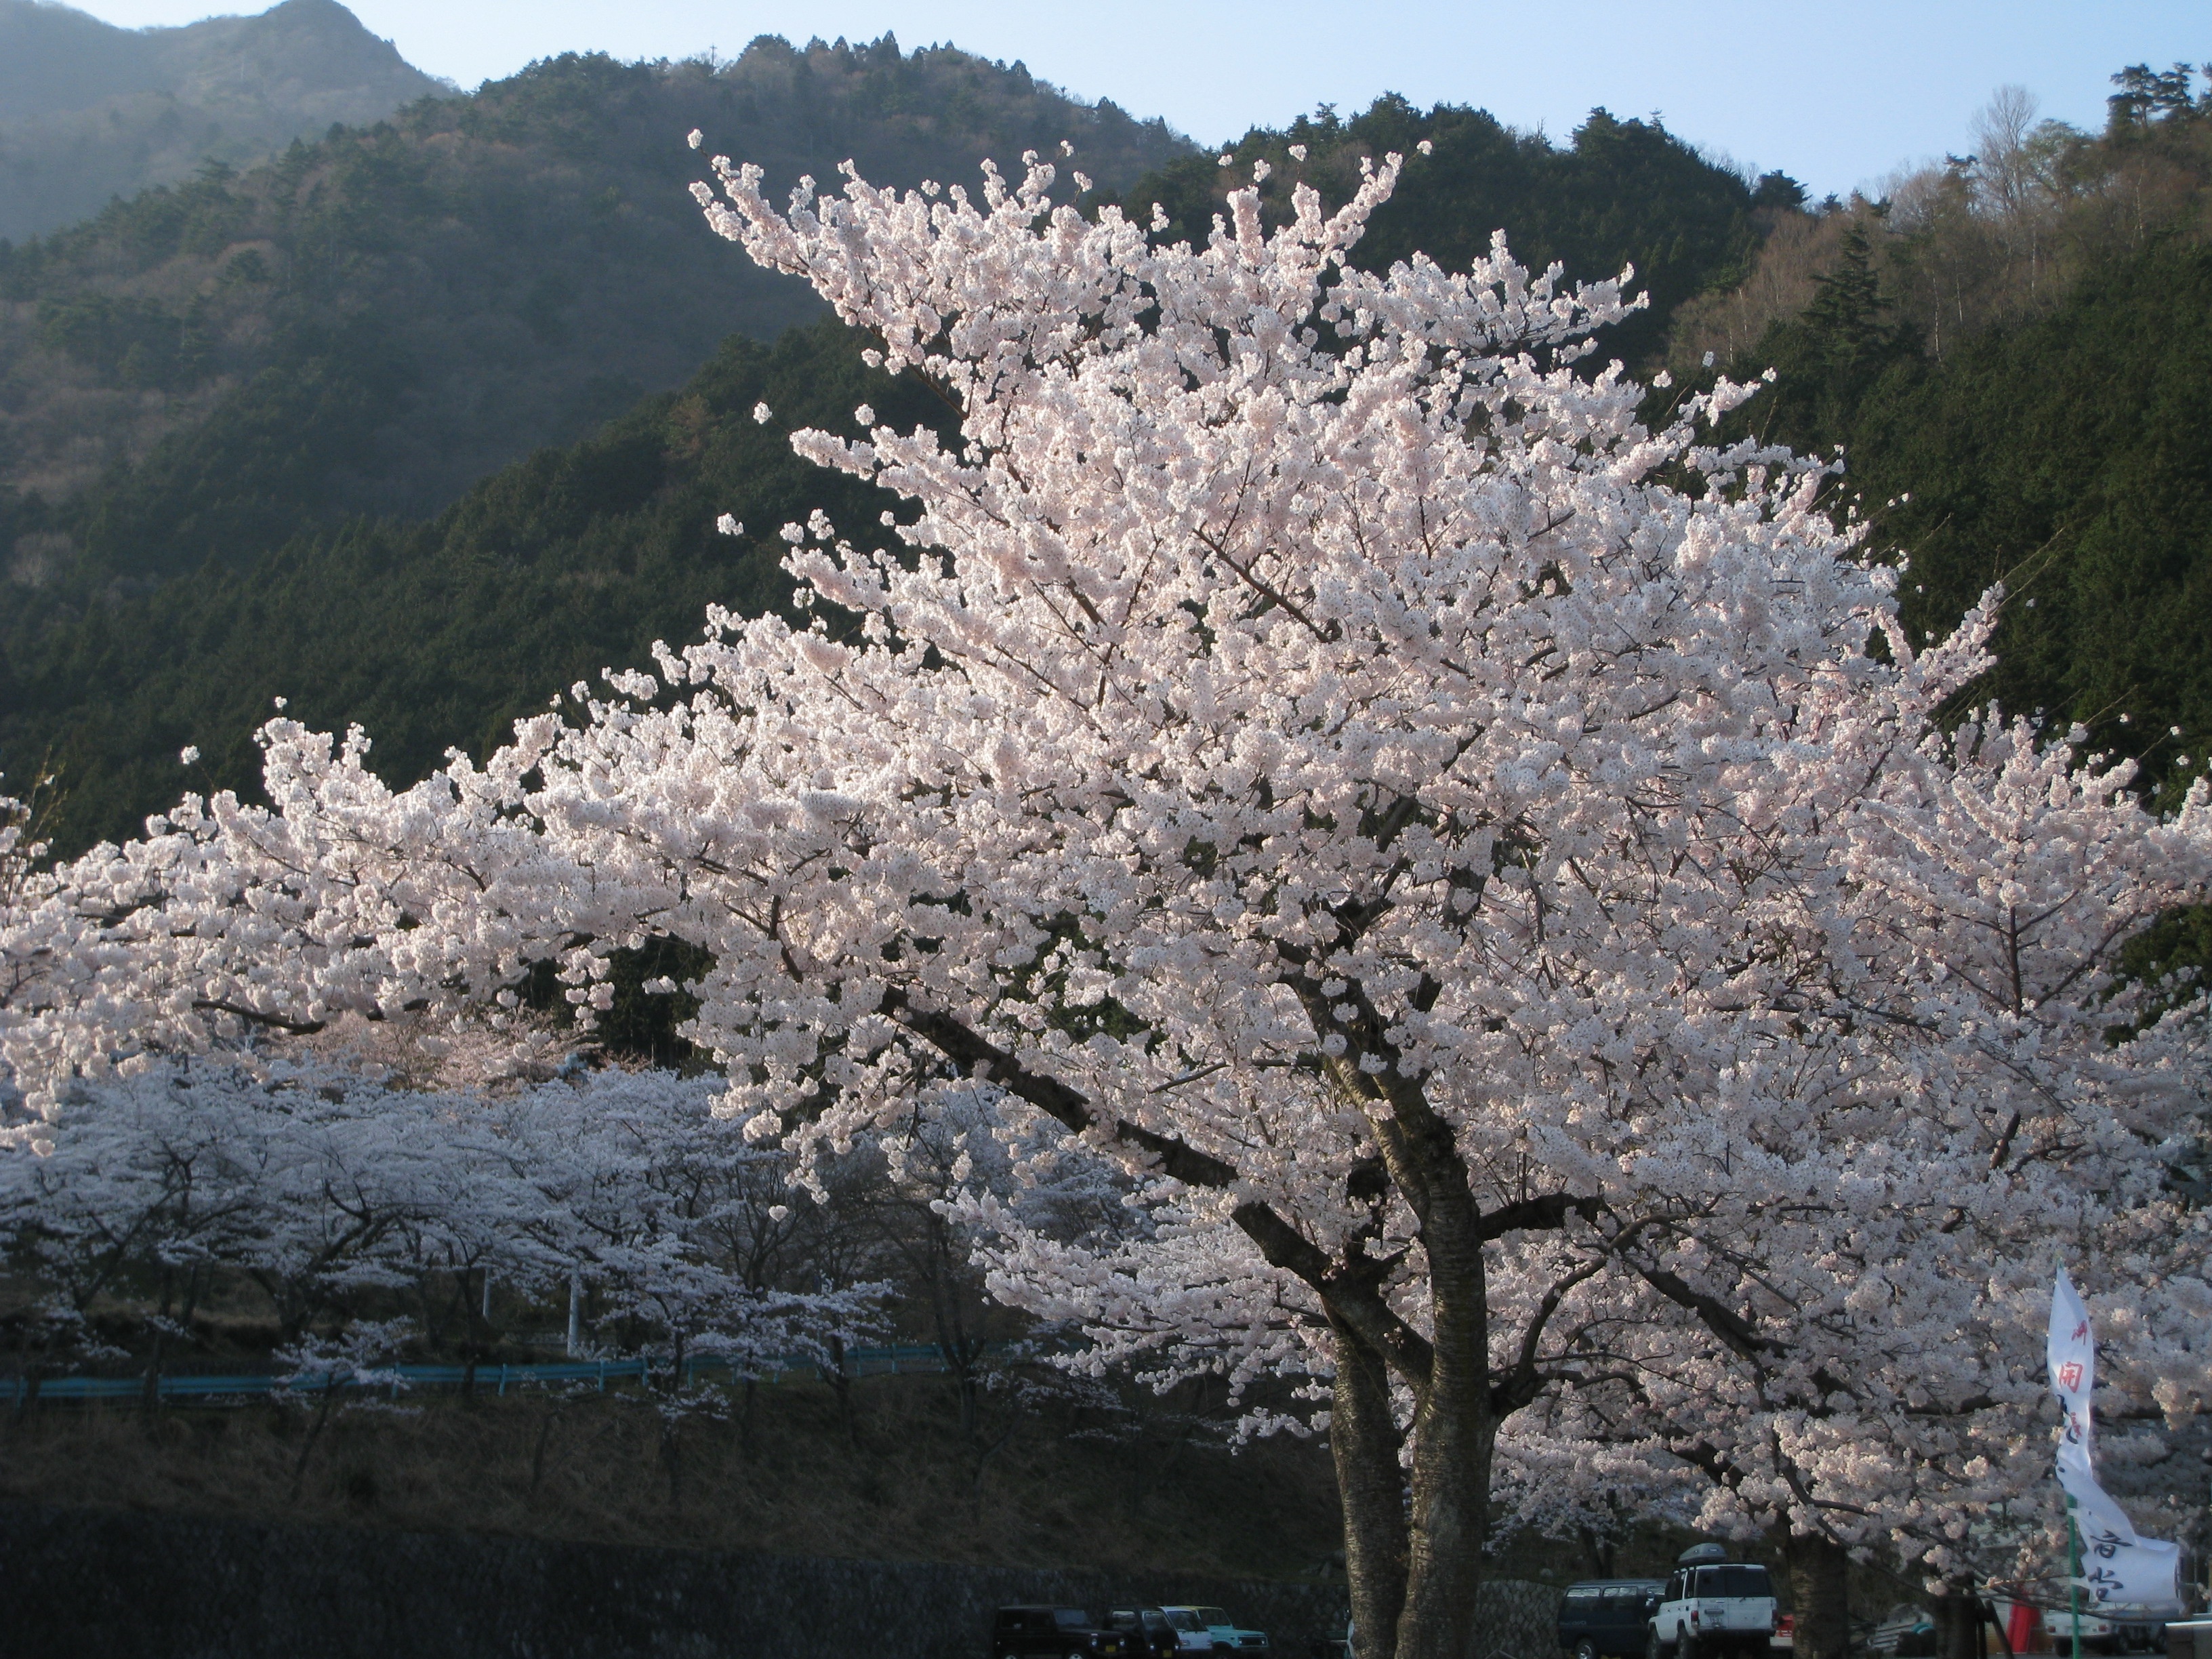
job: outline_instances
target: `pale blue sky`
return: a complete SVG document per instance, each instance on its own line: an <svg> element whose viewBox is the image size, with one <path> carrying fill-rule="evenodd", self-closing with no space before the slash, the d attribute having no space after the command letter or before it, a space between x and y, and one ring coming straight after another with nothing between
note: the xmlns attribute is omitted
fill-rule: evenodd
<svg viewBox="0 0 2212 1659"><path fill-rule="evenodd" d="M2100 125L2109 73L2127 63L2212 59L2212 11L2200 0L1704 0L1703 3L1409 0L1395 6L1324 5L1314 0L1115 0L1104 5L1018 5L976 0L348 0L357 16L418 66L469 87L561 50L602 49L624 58L736 52L758 33L866 40L892 30L906 47L945 40L993 58L1024 60L1034 73L1087 99L1109 97L1138 117L1161 116L1201 142L1216 143L1331 102L1349 113L1388 88L1424 105L1449 100L1485 106L1509 123L1564 137L1595 104L1623 116L1659 112L1678 135L1763 168L1782 167L1820 192L1846 191L1905 163L1966 149L1971 115L2001 83L2027 86L2049 116ZM200 0L81 0L80 9L128 27L184 22L213 10L260 10Z"/></svg>

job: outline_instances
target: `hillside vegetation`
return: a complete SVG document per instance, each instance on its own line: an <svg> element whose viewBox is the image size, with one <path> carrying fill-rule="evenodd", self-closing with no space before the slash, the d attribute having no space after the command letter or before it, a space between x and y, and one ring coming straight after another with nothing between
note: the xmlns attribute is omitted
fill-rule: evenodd
<svg viewBox="0 0 2212 1659"><path fill-rule="evenodd" d="M711 235L686 190L705 168L684 135L703 127L717 148L763 163L778 189L854 157L893 184L970 175L982 158L1073 140L1101 179L1120 181L1188 148L1163 126L1070 100L1011 68L942 48L905 54L888 38L861 48L762 39L732 63L620 64L599 55L550 59L467 98L418 101L387 124L334 131L244 174L212 165L187 183L143 193L68 231L0 252L0 487L57 503L97 487L101 503L64 526L106 574L165 575L216 557L249 561L304 523L360 512L428 515L494 469L543 445L573 441L647 393L679 383L733 330L768 339L817 309L804 286L764 276Z"/></svg>
<svg viewBox="0 0 2212 1659"><path fill-rule="evenodd" d="M375 736L374 763L391 776L419 777L452 745L485 747L556 692L606 667L645 662L653 640L696 638L710 602L751 615L789 602L776 529L820 506L846 523L869 524L889 502L793 457L786 437L793 424L846 425L861 401L901 423L944 418L942 404L864 368L857 343L828 321L787 332L774 347L734 335L684 389L647 398L584 443L541 453L495 475L429 523L365 519L293 534L251 559L213 559L175 580L75 598L62 576L0 629L0 754L15 773L50 758L68 793L58 829L67 839L125 835L185 787L253 787L259 759L251 735L282 695L300 718L338 727L358 721ZM144 482L143 495L94 498L96 512L176 512L176 500ZM778 412L773 426L756 424L750 411L763 400ZM747 526L734 538L714 529L725 512ZM177 763L188 742L204 752L190 772Z"/></svg>
<svg viewBox="0 0 2212 1659"><path fill-rule="evenodd" d="M1693 376L1698 351L1719 349L1739 376L1776 368L1776 386L1739 415L1741 427L1809 453L1842 447L1848 465L1837 492L1870 515L1877 554L1910 562L1899 593L1915 639L1949 628L1993 581L2007 585L1996 669L1980 688L2008 711L2085 726L2095 747L2140 759L2167 801L2203 769L2212 729L2212 86L2194 98L2190 65L2123 70L2102 134L2033 120L2033 105L2002 93L1977 123L1978 154L1892 182L1891 195L1786 214L1742 289L1698 304L1683 317L1676 367Z"/></svg>
<svg viewBox="0 0 2212 1659"><path fill-rule="evenodd" d="M1388 94L1359 115L1342 120L1328 107L1280 131L1255 129L1218 155L1182 158L1128 189L1126 205L1143 222L1156 202L1168 213L1170 237L1203 240L1229 190L1249 184L1255 161L1270 164L1261 198L1272 218L1285 216L1293 185L1310 181L1333 204L1356 189L1362 160L1397 152L1406 163L1398 193L1373 219L1355 258L1374 270L1422 252L1448 269L1463 270L1490 252L1493 234L1504 231L1516 259L1536 270L1558 262L1571 281L1601 281L1634 268L1626 291L1647 295L1648 309L1608 335L1606 351L1637 367L1655 355L1683 302L1741 280L1771 219L1769 205L1790 199L1793 187L1778 175L1748 181L1650 120L1620 118L1595 109L1564 144L1507 127L1485 110L1443 104L1425 112Z"/></svg>
<svg viewBox="0 0 2212 1659"><path fill-rule="evenodd" d="M299 137L320 134L333 122L367 125L410 102L452 89L406 64L390 42L372 36L337 0L284 0L260 16L215 16L185 27L127 30L47 0L0 0L0 237L17 240L52 231L94 213L112 198L186 179L209 157L238 167L262 160Z"/></svg>
<svg viewBox="0 0 2212 1659"><path fill-rule="evenodd" d="M683 389L636 400L616 366L653 350L672 382L736 324L758 336L810 312L702 229L679 187L697 161L665 135L694 120L727 149L795 173L799 97L836 112L814 139L884 178L939 174L1070 113L1047 92L956 52L760 44L724 69L565 59L373 133L338 135L260 173L155 193L11 258L5 278L46 297L16 303L87 384L148 373L95 300L129 283L86 271L218 270L264 247L263 282L221 284L204 300L208 362L238 362L231 380L185 365L164 408L208 397L210 414L78 490L0 492L0 549L12 549L15 607L0 623L0 767L20 777L51 765L67 796L52 823L64 846L129 833L185 787L254 787L253 729L279 696L316 726L364 725L388 776L413 779L453 744L477 750L559 689L696 632L709 602L749 614L787 601L775 531L817 507L864 526L883 504L791 458L781 434L795 423L840 427L864 399L905 421L945 419L934 400L872 375L834 325L726 343ZM1812 205L1786 177L1737 178L1655 125L1596 113L1564 145L1510 131L1480 112L1383 100L1348 120L1328 113L1239 141L1231 161L1180 153L1120 186L1132 209L1160 203L1176 234L1204 234L1231 175L1270 158L1269 202L1298 174L1340 200L1364 155L1401 149L1408 171L1359 255L1379 264L1420 250L1462 264L1504 227L1519 254L1595 276L1635 264L1652 304L1607 343L1693 380L1705 349L1735 374L1778 377L1737 419L1743 430L1850 459L1835 491L1870 514L1877 553L1912 557L1903 599L1914 630L1946 628L1995 579L2011 583L1991 690L2008 708L2081 721L2170 793L2198 771L2212 728L2206 495L2212 466L2212 266L2203 234L2212 117L2188 76L2127 70L2105 133L2012 123L2013 148L1899 183L1894 198ZM598 399L626 410L592 437L512 465L431 518L413 515L503 453L597 419ZM1136 163L1170 137L1102 107L1080 148ZM588 183L623 159L665 184L593 219ZM598 273L543 313L509 313L529 269ZM225 214L264 215L290 241L215 246ZM1010 100L953 131L943 110L970 85ZM543 257L533 268L488 228L502 201ZM1953 273L1941 315L1926 272ZM341 246L322 288L313 250ZM735 539L713 532L724 511L749 526ZM449 274L426 253L453 237ZM561 188L524 191L535 167Z"/></svg>

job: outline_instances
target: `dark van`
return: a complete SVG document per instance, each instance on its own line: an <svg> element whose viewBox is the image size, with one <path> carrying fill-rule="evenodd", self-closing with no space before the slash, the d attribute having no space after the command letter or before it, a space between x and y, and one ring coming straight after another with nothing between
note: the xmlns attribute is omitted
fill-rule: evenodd
<svg viewBox="0 0 2212 1659"><path fill-rule="evenodd" d="M1571 1585L1563 1595L1559 1612L1558 1638L1559 1649L1577 1659L1644 1659L1648 1620L1659 1604L1665 1581L1649 1579L1585 1581Z"/></svg>
<svg viewBox="0 0 2212 1659"><path fill-rule="evenodd" d="M992 1653L994 1659L1133 1659L1138 1651L1134 1637L1102 1624L1086 1609L1052 1606L1015 1606L999 1608L994 1622Z"/></svg>

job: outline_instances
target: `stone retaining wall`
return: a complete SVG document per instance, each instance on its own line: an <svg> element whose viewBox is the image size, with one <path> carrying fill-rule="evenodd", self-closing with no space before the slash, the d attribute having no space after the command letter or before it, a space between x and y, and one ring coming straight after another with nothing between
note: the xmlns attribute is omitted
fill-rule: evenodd
<svg viewBox="0 0 2212 1659"><path fill-rule="evenodd" d="M0 1504L0 1659L983 1659L992 1610L1010 1601L1216 1603L1273 1636L1278 1659L1304 1659L1343 1626L1346 1602L1341 1586L696 1553L526 1540L285 1525L227 1519L25 1504ZM1510 1581L1488 1586L1481 1659L1549 1659L1555 1592Z"/></svg>

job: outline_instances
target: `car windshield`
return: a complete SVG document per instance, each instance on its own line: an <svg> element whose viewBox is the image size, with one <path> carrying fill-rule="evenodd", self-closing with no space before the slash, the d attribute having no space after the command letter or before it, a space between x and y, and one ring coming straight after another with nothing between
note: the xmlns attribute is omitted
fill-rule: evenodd
<svg viewBox="0 0 2212 1659"><path fill-rule="evenodd" d="M1054 1610L1054 1616L1056 1626L1061 1628L1083 1628L1090 1626L1091 1620L1085 1609L1060 1607Z"/></svg>
<svg viewBox="0 0 2212 1659"><path fill-rule="evenodd" d="M1167 1611L1166 1616L1170 1626L1179 1631L1190 1632L1204 1628L1204 1625L1194 1610L1188 1608L1176 1608Z"/></svg>

